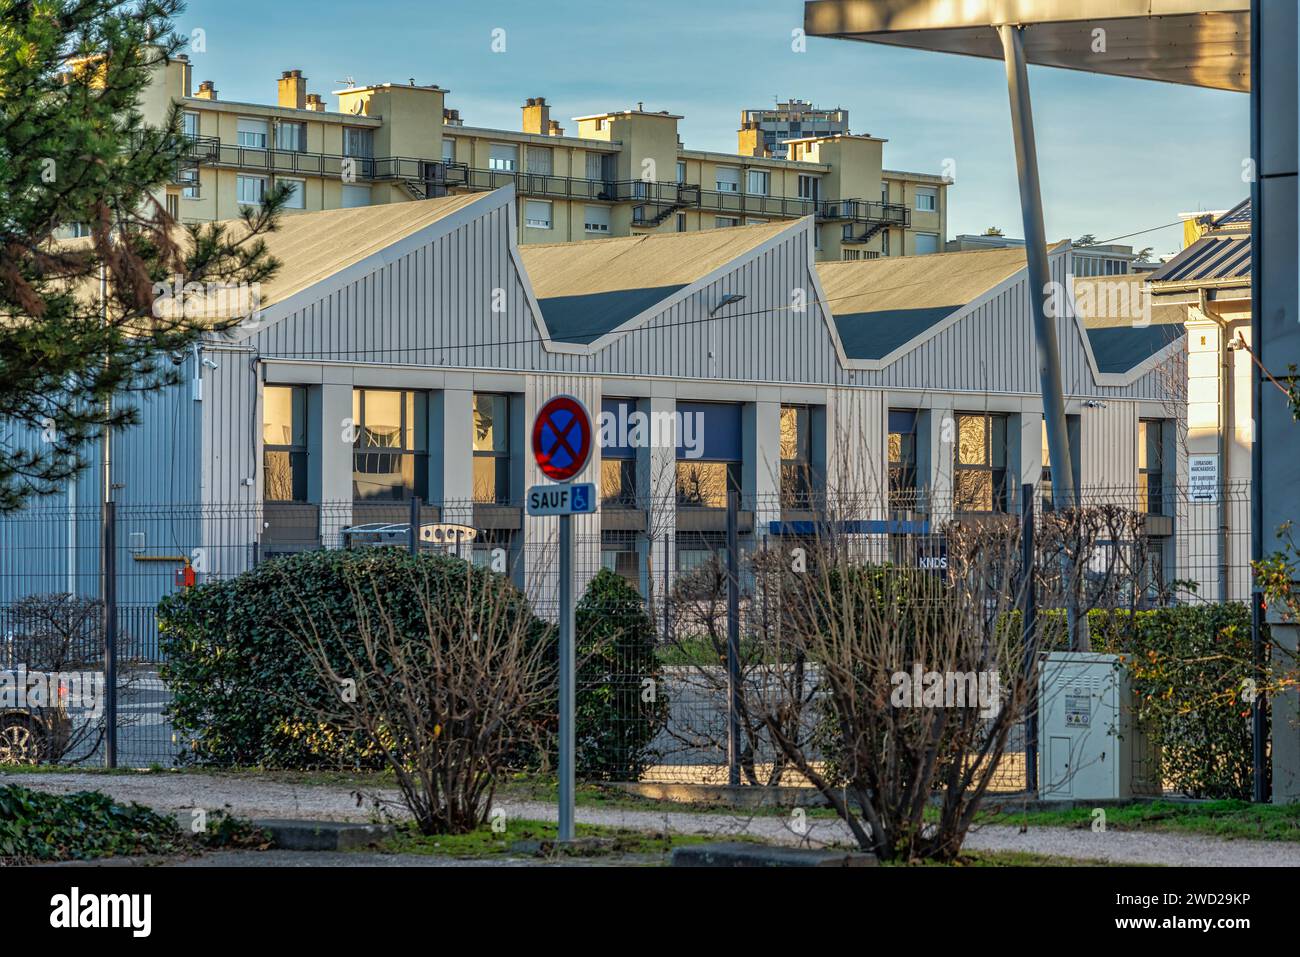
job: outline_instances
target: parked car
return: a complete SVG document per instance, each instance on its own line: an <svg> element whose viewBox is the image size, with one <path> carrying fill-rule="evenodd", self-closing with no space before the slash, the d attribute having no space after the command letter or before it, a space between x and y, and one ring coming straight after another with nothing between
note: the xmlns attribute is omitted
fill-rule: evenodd
<svg viewBox="0 0 1300 957"><path fill-rule="evenodd" d="M30 706L24 701L13 702L0 697L0 765L40 763L57 759L66 752L72 731L72 723L66 708L67 688L60 682L52 704L44 706ZM0 675L17 673L10 669L0 669ZM24 672L28 679L37 672ZM16 682L9 681L7 687L16 687Z"/></svg>

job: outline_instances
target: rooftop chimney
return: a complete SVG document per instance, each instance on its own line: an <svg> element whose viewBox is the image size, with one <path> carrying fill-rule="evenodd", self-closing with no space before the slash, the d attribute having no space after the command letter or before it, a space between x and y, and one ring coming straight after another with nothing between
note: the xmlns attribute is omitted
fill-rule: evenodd
<svg viewBox="0 0 1300 957"><path fill-rule="evenodd" d="M312 93L306 94L306 109L310 111L321 112L326 112L325 104L320 94Z"/></svg>
<svg viewBox="0 0 1300 957"><path fill-rule="evenodd" d="M443 113L443 121L445 126L458 126L462 125L462 120L458 109L452 109L444 108Z"/></svg>
<svg viewBox="0 0 1300 957"><path fill-rule="evenodd" d="M550 127L550 119L549 106L543 97L528 98L523 108L523 132L540 135L547 135Z"/></svg>
<svg viewBox="0 0 1300 957"><path fill-rule="evenodd" d="M550 120L548 126L547 135L560 137L564 135L564 130L556 120Z"/></svg>
<svg viewBox="0 0 1300 957"><path fill-rule="evenodd" d="M196 98L215 100L217 99L217 93L211 80L205 80L200 82L197 92L194 94Z"/></svg>
<svg viewBox="0 0 1300 957"><path fill-rule="evenodd" d="M295 69L283 72L278 84L278 106L299 109L306 109L306 80L299 69Z"/></svg>

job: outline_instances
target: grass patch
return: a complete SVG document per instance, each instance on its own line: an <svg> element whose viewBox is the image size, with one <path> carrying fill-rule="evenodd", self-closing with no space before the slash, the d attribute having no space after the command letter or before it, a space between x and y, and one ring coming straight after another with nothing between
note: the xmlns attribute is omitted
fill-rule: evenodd
<svg viewBox="0 0 1300 957"><path fill-rule="evenodd" d="M194 835L183 830L173 818L136 803L122 804L97 791L84 791L60 796L13 785L0 786L0 858L17 863L44 861L85 860L108 857L194 853L213 847L261 848L267 845L267 836L247 822L215 811L209 815L206 830Z"/></svg>
<svg viewBox="0 0 1300 957"><path fill-rule="evenodd" d="M1233 800L1184 802L1163 801L1104 808L1107 829L1130 831L1146 830L1190 833L1229 839L1248 839L1278 841L1300 841L1300 804L1281 805L1259 804ZM1093 827L1093 809L1084 807L1066 810L1036 810L1000 813L985 811L977 815L976 822L986 824L1048 826L1081 829Z"/></svg>
<svg viewBox="0 0 1300 957"><path fill-rule="evenodd" d="M388 853L439 855L461 859L482 859L498 857L567 857L595 858L611 856L633 856L647 858L648 863L665 860L675 847L714 842L724 839L716 835L692 835L651 832L597 825L577 824L575 830L576 841L569 847L556 845L557 825L550 822L519 819L506 822L503 830L493 831L489 824L467 834L425 836L410 827L402 828L397 834L380 845L380 851ZM745 840L761 843L757 838L729 835L724 840Z"/></svg>

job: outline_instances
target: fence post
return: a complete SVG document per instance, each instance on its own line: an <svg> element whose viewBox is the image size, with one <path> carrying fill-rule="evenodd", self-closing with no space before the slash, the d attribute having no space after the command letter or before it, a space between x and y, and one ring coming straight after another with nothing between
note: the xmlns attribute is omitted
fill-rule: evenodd
<svg viewBox="0 0 1300 957"><path fill-rule="evenodd" d="M739 575L738 520L738 491L729 487L727 503L727 651L728 727L727 736L728 778L729 786L737 788L740 784L739 751L740 742L739 709L740 683L739 650Z"/></svg>
<svg viewBox="0 0 1300 957"><path fill-rule="evenodd" d="M1035 490L1032 483L1025 483L1022 487L1022 564L1021 568L1023 596L1022 613L1022 637L1024 649L1024 673L1029 682L1025 720L1025 782L1027 791L1036 793L1038 789L1037 759L1038 755L1038 692L1036 674L1036 620L1037 614L1035 524Z"/></svg>
<svg viewBox="0 0 1300 957"><path fill-rule="evenodd" d="M1266 739L1269 731L1268 724L1267 697L1257 686L1254 699L1251 703L1253 802L1266 803L1270 798L1267 775ZM1262 635L1264 595L1255 590L1252 595L1252 647L1255 680L1260 687L1264 684L1264 646Z"/></svg>
<svg viewBox="0 0 1300 957"><path fill-rule="evenodd" d="M104 609L103 613L105 685L106 697L104 714L105 724L105 767L112 769L117 767L117 693L117 621L118 615L116 582L117 572L116 537L116 504L111 500L103 503L104 524L102 534L104 580L103 585Z"/></svg>
<svg viewBox="0 0 1300 957"><path fill-rule="evenodd" d="M410 501L409 524L409 548L412 555L418 555L419 547L419 536L421 516L421 500L419 496L413 495Z"/></svg>

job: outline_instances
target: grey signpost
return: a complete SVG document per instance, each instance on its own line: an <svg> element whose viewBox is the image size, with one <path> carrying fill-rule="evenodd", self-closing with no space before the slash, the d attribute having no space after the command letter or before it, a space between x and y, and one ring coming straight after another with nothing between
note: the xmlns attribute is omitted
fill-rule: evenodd
<svg viewBox="0 0 1300 957"><path fill-rule="evenodd" d="M576 701L575 676L574 551L572 515L595 512L595 485L582 483L532 486L527 493L527 513L533 516L558 516L559 527L558 598L559 648L558 713L558 839L562 842L574 840L576 744L575 723ZM532 451L539 468L547 477L564 482L580 474L589 460L594 438L590 417L584 405L572 396L556 396L544 403L537 413L532 430Z"/></svg>

